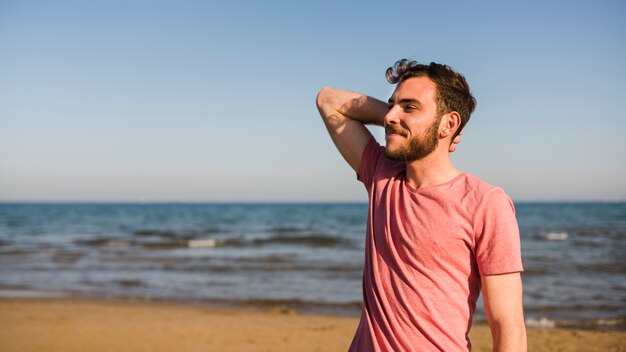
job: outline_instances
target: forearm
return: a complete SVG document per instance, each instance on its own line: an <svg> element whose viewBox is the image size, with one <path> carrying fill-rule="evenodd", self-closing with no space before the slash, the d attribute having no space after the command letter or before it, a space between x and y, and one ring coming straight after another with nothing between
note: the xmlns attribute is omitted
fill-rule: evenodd
<svg viewBox="0 0 626 352"><path fill-rule="evenodd" d="M331 138L338 150L355 172L359 172L361 164L361 158L366 145L374 138L364 124L383 125L384 118L388 110L386 104L373 98L357 93L329 88L323 88L318 94L316 102L318 109Z"/></svg>
<svg viewBox="0 0 626 352"><path fill-rule="evenodd" d="M485 312L492 335L493 341L493 351L498 352L523 352L527 351L527 344L523 308L523 300L521 275L518 271L514 273L482 276L481 279Z"/></svg>
<svg viewBox="0 0 626 352"><path fill-rule="evenodd" d="M523 352L527 351L527 340L525 326L523 322L520 324L512 324L506 325L496 324L492 324L491 330L493 341L493 352Z"/></svg>
<svg viewBox="0 0 626 352"><path fill-rule="evenodd" d="M319 92L317 98L317 105L321 115L328 122L337 124L341 124L344 119L351 119L366 124L383 125L384 118L388 110L387 104L379 100L359 93L325 87Z"/></svg>

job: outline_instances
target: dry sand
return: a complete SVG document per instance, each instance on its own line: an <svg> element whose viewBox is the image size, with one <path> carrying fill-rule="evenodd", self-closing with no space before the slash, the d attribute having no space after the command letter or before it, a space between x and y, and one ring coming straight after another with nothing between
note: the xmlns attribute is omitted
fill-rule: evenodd
<svg viewBox="0 0 626 352"><path fill-rule="evenodd" d="M75 351L85 352L112 351L116 352L135 351L346 351L358 323L358 318L304 315L279 311L260 311L249 309L232 309L168 303L124 302L101 300L10 298L2 298L0 302L0 352L23 351ZM626 333L558 330L528 330L529 351L626 351ZM487 326L475 326L470 335L475 351L491 351L491 337Z"/></svg>

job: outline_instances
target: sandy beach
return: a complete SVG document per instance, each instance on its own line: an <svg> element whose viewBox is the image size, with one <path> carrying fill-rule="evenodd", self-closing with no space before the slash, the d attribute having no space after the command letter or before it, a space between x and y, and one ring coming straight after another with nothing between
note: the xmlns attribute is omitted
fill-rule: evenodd
<svg viewBox="0 0 626 352"><path fill-rule="evenodd" d="M279 309L266 310L222 308L176 303L133 302L102 300L31 298L1 298L0 303L0 351L94 351L275 351L346 351L358 322L356 317L305 315ZM559 330L528 330L529 351L626 351L626 333ZM471 335L475 351L491 351L491 337L487 327L479 325L473 328Z"/></svg>

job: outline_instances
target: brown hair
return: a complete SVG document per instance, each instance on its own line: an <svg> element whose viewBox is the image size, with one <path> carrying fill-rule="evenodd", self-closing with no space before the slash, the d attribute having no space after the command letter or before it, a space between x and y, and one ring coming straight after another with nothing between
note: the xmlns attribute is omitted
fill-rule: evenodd
<svg viewBox="0 0 626 352"><path fill-rule="evenodd" d="M470 92L469 86L464 76L456 72L449 66L432 62L428 66L411 60L403 59L398 61L391 67L386 70L386 77L389 83L394 84L399 83L411 77L420 77L425 76L432 80L437 86L435 101L437 105L437 113L438 117L444 114L454 111L458 112L461 118L461 123L458 129L454 135L453 139L459 134L469 120L470 116L475 109L476 101Z"/></svg>

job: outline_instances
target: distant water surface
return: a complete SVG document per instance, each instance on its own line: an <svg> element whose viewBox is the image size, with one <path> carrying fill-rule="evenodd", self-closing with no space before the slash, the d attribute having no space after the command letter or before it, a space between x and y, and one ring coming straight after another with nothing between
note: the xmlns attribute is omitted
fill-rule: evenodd
<svg viewBox="0 0 626 352"><path fill-rule="evenodd" d="M341 314L358 314L361 304L361 281L364 253L364 238L367 210L367 204L0 204L0 294L7 296L83 296L158 299L256 306L284 306L302 311ZM524 296L527 325L539 327L569 327L626 331L626 203L517 203L516 208L521 231L524 268ZM481 301L475 320L484 320Z"/></svg>

